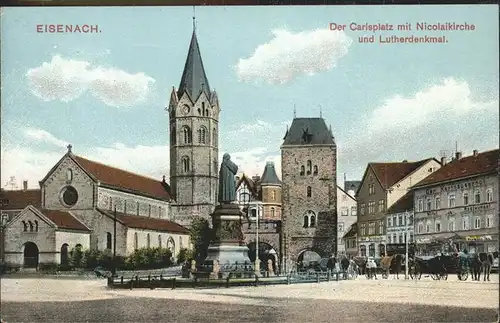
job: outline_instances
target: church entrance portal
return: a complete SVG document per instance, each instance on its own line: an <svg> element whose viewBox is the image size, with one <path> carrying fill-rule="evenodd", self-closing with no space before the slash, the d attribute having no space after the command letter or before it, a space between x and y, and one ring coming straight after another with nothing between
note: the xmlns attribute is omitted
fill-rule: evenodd
<svg viewBox="0 0 500 323"><path fill-rule="evenodd" d="M38 267L39 257L39 250L36 244L32 242L26 242L24 245L24 255L23 268L36 268Z"/></svg>

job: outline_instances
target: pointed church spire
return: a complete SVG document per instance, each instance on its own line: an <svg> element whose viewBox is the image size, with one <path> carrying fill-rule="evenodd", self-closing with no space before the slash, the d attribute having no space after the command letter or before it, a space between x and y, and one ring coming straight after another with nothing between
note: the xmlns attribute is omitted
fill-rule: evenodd
<svg viewBox="0 0 500 323"><path fill-rule="evenodd" d="M209 99L211 93L209 83L204 68L196 34L196 26L195 17L193 13L193 32L184 68L178 91L178 95L179 99L186 91L194 102L197 98L203 90Z"/></svg>

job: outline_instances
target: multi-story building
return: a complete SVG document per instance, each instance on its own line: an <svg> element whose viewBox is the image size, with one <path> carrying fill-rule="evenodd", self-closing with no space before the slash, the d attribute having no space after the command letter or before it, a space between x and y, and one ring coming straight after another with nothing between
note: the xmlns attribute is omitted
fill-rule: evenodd
<svg viewBox="0 0 500 323"><path fill-rule="evenodd" d="M358 209L357 227L358 229L358 244L361 256L379 257L381 254L385 254L386 232L386 211L407 193L409 188L416 183L419 182L440 168L440 164L435 158L430 158L415 162L410 162L406 161L400 162L376 163L369 163L366 169L360 186L356 194Z"/></svg>
<svg viewBox="0 0 500 323"><path fill-rule="evenodd" d="M280 255L282 247L281 234L281 182L276 173L274 163L267 162L262 176L256 176L249 178L244 174L237 177L236 190L237 188L237 201L243 212L248 216L243 220L242 229L245 240L249 247L249 257L251 261L255 261L255 250L257 231L259 236L259 259L265 263L268 259L272 259L275 269L279 268L280 259Z"/></svg>
<svg viewBox="0 0 500 323"><path fill-rule="evenodd" d="M408 237L408 243L414 243L414 225L413 202L413 192L410 191L396 202L387 210L386 221L386 240L387 244L402 244L406 243L406 237Z"/></svg>
<svg viewBox="0 0 500 323"><path fill-rule="evenodd" d="M347 256L351 256L353 257L358 255L357 238L357 223L353 223L343 237L345 248L345 253Z"/></svg>
<svg viewBox="0 0 500 323"><path fill-rule="evenodd" d="M314 252L320 257L326 257L336 253L337 239L337 211L336 146L332 132L327 126L323 118L294 118L290 127L285 134L284 141L281 147L282 175L282 191L283 195L282 204L282 217L284 232L284 255L290 265L300 262L306 253L310 254Z"/></svg>
<svg viewBox="0 0 500 323"><path fill-rule="evenodd" d="M499 149L479 153L476 149L471 156L462 157L461 153L457 152L453 160L445 165L444 157L442 161L444 166L433 174L413 186L415 210L416 234L417 249L422 253L429 254L439 251L450 251L466 249L471 252L492 252L498 250L498 208L499 180L498 175Z"/></svg>
<svg viewBox="0 0 500 323"><path fill-rule="evenodd" d="M344 236L346 233L357 220L357 206L356 201L354 197L356 191L352 189L347 190L340 188L342 187L337 186L337 212L338 216L337 229L337 254L342 255L346 254L346 247L344 239Z"/></svg>

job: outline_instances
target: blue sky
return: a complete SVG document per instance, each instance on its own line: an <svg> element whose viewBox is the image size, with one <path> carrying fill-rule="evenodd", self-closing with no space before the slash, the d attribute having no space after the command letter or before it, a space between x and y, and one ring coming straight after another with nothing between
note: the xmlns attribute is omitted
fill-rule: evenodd
<svg viewBox="0 0 500 323"><path fill-rule="evenodd" d="M317 117L320 113L331 126L338 145L338 178L361 179L367 162L413 160L439 156L441 149L452 153L456 143L466 156L474 149L484 150L498 148L498 14L496 6L453 6L244 7L196 7L197 34L204 63L211 87L217 91L222 110L220 123L221 149L232 154L243 171L252 174L261 173L267 159L280 163L279 148L287 125L291 123L295 104L298 117ZM192 31L193 7L142 7L90 8L4 8L1 24L2 40L2 186L12 175L19 181L26 179L32 188L65 152L67 143L71 143L76 154L157 178L168 173L168 117L165 108L173 85L178 88ZM343 24L410 23L414 26L416 22L441 23L450 22L475 24L475 31L413 32L336 32L327 29L330 22ZM359 35L447 36L448 44L363 44L358 42ZM36 32L37 24L97 24L101 32L90 34L53 34Z"/></svg>

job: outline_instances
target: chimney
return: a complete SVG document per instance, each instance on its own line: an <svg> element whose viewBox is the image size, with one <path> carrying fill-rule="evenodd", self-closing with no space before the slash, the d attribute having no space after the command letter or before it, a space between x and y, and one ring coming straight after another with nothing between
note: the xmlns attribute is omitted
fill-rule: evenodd
<svg viewBox="0 0 500 323"><path fill-rule="evenodd" d="M456 161L457 160L461 159L462 155L462 153L457 151L455 157Z"/></svg>
<svg viewBox="0 0 500 323"><path fill-rule="evenodd" d="M446 163L446 157L441 157L441 164L443 167Z"/></svg>
<svg viewBox="0 0 500 323"><path fill-rule="evenodd" d="M28 188L28 182L29 181L25 180L23 182L23 189L25 192Z"/></svg>
<svg viewBox="0 0 500 323"><path fill-rule="evenodd" d="M478 155L478 150L473 150L473 155L474 157Z"/></svg>

